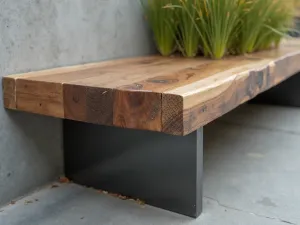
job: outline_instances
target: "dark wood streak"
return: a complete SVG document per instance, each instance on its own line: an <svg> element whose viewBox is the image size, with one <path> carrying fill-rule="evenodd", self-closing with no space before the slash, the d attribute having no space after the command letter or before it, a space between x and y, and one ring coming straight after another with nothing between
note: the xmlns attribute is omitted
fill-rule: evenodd
<svg viewBox="0 0 300 225"><path fill-rule="evenodd" d="M64 87L64 106L65 118L67 119L92 123L106 125L112 125L113 117L113 91L110 89L99 88L93 87L88 87L79 85L65 84Z"/></svg>
<svg viewBox="0 0 300 225"><path fill-rule="evenodd" d="M88 87L87 90L86 103L87 101L87 113L86 111L87 117L87 122L91 123L107 125L113 125L113 107L114 91L111 89Z"/></svg>

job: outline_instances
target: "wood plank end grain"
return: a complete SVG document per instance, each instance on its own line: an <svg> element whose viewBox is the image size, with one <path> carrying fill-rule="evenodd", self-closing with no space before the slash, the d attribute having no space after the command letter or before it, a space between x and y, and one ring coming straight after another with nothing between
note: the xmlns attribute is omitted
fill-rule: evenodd
<svg viewBox="0 0 300 225"><path fill-rule="evenodd" d="M183 103L183 97L179 95L167 94L163 94L162 97L162 124L163 132L174 135L179 135L179 136L184 134L183 113L184 104Z"/></svg>
<svg viewBox="0 0 300 225"><path fill-rule="evenodd" d="M117 89L115 91L113 113L113 125L116 126L126 128L146 130L157 131L162 132L161 113L161 95L160 93L140 91L129 90L125 90Z"/></svg>
<svg viewBox="0 0 300 225"><path fill-rule="evenodd" d="M5 108L12 109L16 109L16 82L14 78L10 77L3 77L2 80L3 99L3 103Z"/></svg>

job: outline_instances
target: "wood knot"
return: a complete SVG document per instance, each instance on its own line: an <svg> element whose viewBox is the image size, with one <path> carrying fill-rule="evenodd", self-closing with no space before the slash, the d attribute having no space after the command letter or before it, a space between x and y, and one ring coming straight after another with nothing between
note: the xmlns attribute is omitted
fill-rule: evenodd
<svg viewBox="0 0 300 225"><path fill-rule="evenodd" d="M207 106L205 105L201 107L199 111L201 113L203 113L207 111Z"/></svg>
<svg viewBox="0 0 300 225"><path fill-rule="evenodd" d="M75 95L77 96L74 95L72 98L75 103L78 103L80 99L79 100L79 96Z"/></svg>
<svg viewBox="0 0 300 225"><path fill-rule="evenodd" d="M189 79L194 76L195 76L195 73L188 73L187 75L187 79Z"/></svg>

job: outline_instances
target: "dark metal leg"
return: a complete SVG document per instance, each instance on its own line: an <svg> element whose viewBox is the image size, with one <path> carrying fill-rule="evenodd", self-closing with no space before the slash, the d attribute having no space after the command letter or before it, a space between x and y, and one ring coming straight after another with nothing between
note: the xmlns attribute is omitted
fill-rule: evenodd
<svg viewBox="0 0 300 225"><path fill-rule="evenodd" d="M141 131L101 126L64 120L64 137L65 167L66 175L75 182L81 184L114 193L122 194L126 196L143 200L148 204L192 217L198 217L202 210L202 183L203 161L203 128L185 137L167 135L167 134L145 131Z"/></svg>
<svg viewBox="0 0 300 225"><path fill-rule="evenodd" d="M253 99L250 103L255 103L255 104L259 103L266 104L278 105L289 106L300 107L300 73L293 76L287 80L271 89L265 92Z"/></svg>

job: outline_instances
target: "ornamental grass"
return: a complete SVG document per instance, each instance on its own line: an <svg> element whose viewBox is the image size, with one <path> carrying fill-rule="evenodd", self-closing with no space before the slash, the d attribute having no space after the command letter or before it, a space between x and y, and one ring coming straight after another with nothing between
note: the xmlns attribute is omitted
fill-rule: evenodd
<svg viewBox="0 0 300 225"><path fill-rule="evenodd" d="M298 4L299 0L148 0L143 4L147 20L153 32L155 41L159 52L164 56L171 56L175 51L179 52L186 57L194 57L198 55L203 55L215 59L220 59L229 54L245 54L278 47L282 39L287 36L287 32L291 29L294 16L295 4Z"/></svg>

